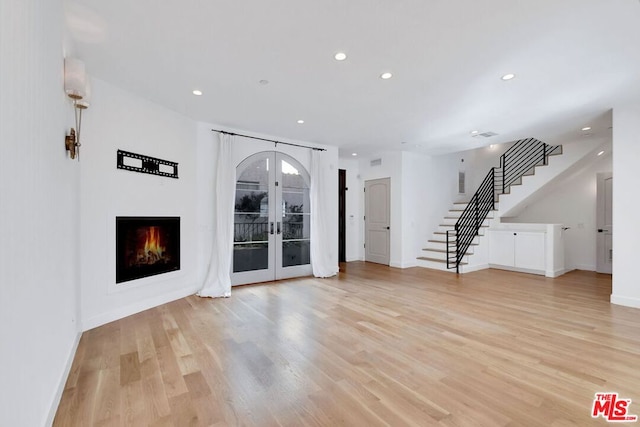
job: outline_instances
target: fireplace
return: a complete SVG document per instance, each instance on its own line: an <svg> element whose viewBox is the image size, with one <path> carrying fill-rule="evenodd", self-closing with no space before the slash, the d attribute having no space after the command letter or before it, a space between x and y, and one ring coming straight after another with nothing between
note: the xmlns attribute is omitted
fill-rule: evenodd
<svg viewBox="0 0 640 427"><path fill-rule="evenodd" d="M120 283L173 271L180 269L180 217L116 217L116 283Z"/></svg>

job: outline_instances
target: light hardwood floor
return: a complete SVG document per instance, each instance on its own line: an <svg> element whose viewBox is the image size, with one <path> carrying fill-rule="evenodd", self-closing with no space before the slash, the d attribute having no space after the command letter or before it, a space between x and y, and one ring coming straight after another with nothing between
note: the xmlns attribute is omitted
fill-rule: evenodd
<svg viewBox="0 0 640 427"><path fill-rule="evenodd" d="M229 299L203 299L191 296L85 332L82 337L55 421L54 426L279 426L405 426L568 426L607 425L602 418L595 420L590 417L594 393L614 391L633 400L629 412L640 415L640 310L610 305L611 277L588 272L573 272L556 279L489 269L461 276L419 268L402 270L357 262L343 265L343 272L333 280L306 278L235 288Z"/></svg>

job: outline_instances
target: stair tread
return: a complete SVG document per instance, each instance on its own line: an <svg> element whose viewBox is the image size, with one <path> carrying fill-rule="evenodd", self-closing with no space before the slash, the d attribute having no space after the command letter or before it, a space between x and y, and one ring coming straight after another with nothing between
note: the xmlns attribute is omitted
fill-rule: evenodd
<svg viewBox="0 0 640 427"><path fill-rule="evenodd" d="M456 225L454 224L439 224L440 227L453 227ZM490 227L487 225L482 225L479 227Z"/></svg>
<svg viewBox="0 0 640 427"><path fill-rule="evenodd" d="M443 235L445 235L448 234L444 231L436 231L432 234ZM479 234L476 236L484 236L484 234ZM488 228L488 227L489 226L485 227Z"/></svg>
<svg viewBox="0 0 640 427"><path fill-rule="evenodd" d="M446 260L436 259L437 258L423 257L417 257L417 259L427 261L435 262L439 263L446 264ZM464 262L460 262L460 265L466 265L469 263Z"/></svg>
<svg viewBox="0 0 640 427"><path fill-rule="evenodd" d="M442 218L445 219L455 219L457 220L461 218L458 216L446 216ZM495 217L491 216L487 216L486 219L492 219ZM491 212L493 212L492 210Z"/></svg>
<svg viewBox="0 0 640 427"><path fill-rule="evenodd" d="M446 244L447 242L443 240L439 240L429 239L428 242L439 243L444 243ZM478 246L478 244L476 243L471 243L470 246Z"/></svg>
<svg viewBox="0 0 640 427"><path fill-rule="evenodd" d="M442 253L447 253L447 251L443 249L425 248L421 249L424 251L426 251ZM473 255L472 253L466 252L465 255Z"/></svg>

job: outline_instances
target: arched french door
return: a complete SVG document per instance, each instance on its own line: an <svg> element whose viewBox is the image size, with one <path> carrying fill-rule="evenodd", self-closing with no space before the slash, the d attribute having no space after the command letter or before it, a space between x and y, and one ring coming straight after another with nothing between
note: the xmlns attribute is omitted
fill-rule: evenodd
<svg viewBox="0 0 640 427"><path fill-rule="evenodd" d="M268 281L311 274L310 255L310 221L309 174L301 164L288 155L277 152L262 152L253 155L241 162L237 169L234 229L234 247L232 269L232 284L235 285Z"/></svg>

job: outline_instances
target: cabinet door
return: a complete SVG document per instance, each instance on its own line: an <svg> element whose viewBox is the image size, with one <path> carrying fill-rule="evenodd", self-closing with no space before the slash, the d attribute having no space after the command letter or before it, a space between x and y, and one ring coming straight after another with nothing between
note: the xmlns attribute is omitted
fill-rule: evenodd
<svg viewBox="0 0 640 427"><path fill-rule="evenodd" d="M523 232L517 231L515 238L515 267L536 270L545 270L545 233L537 232Z"/></svg>
<svg viewBox="0 0 640 427"><path fill-rule="evenodd" d="M490 264L514 267L514 232L510 231L495 231L489 230L489 262Z"/></svg>

